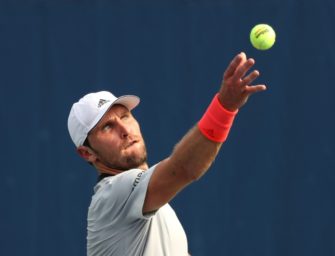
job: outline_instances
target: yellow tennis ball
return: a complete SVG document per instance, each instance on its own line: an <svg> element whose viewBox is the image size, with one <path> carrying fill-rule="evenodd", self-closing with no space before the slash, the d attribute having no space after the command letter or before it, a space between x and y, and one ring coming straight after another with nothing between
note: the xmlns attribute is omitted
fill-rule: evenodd
<svg viewBox="0 0 335 256"><path fill-rule="evenodd" d="M272 27L270 25L266 24L259 24L255 26L251 29L250 36L250 40L252 44L256 49L261 50L267 50L271 48L274 44L276 39L276 34Z"/></svg>

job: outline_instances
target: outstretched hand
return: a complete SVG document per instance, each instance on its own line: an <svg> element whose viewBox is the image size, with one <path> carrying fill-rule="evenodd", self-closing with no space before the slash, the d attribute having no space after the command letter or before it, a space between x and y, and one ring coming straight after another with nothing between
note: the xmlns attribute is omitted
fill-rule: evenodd
<svg viewBox="0 0 335 256"><path fill-rule="evenodd" d="M242 52L234 57L224 73L223 79L219 93L218 97L220 101L224 108L230 111L234 111L242 107L247 101L250 95L254 94L254 93L266 90L266 86L264 84L254 85L250 84L260 75L258 70L254 70L248 74L247 73L255 63L255 59L249 58L248 60L244 52Z"/></svg>

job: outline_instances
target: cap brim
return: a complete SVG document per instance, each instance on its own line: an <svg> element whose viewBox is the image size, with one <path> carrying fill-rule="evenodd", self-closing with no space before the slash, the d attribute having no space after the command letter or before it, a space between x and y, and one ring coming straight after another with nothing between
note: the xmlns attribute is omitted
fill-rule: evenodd
<svg viewBox="0 0 335 256"><path fill-rule="evenodd" d="M118 99L113 102L108 109L112 106L116 104L120 104L128 108L128 110L132 110L133 109L139 104L140 100L140 98L134 95L126 95L118 97Z"/></svg>

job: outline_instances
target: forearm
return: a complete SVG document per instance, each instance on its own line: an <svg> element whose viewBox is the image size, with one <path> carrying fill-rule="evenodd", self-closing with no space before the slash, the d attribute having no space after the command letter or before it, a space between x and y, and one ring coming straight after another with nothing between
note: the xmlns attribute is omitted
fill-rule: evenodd
<svg viewBox="0 0 335 256"><path fill-rule="evenodd" d="M145 201L143 208L144 213L155 210L171 200L178 192L192 182L200 178L209 168L218 153L222 143L211 141L202 134L197 125L189 131L175 147L171 155L167 158L158 164L150 180Z"/></svg>
<svg viewBox="0 0 335 256"><path fill-rule="evenodd" d="M189 131L175 147L171 155L159 163L151 177L148 187L145 202L143 208L144 213L156 210L168 202L180 191L190 183L200 178L209 168L218 153L222 143L212 141L203 135L197 125Z"/></svg>
<svg viewBox="0 0 335 256"><path fill-rule="evenodd" d="M195 127L190 130L176 146L172 154L167 161L172 174L181 180L180 185L185 185L201 177L208 169L217 155L222 144L226 139L228 135L237 111L232 112L225 109L222 105L217 94L211 102L203 116Z"/></svg>
<svg viewBox="0 0 335 256"><path fill-rule="evenodd" d="M197 125L190 130L176 146L169 160L174 167L182 173L180 174L190 181L196 180L200 178L208 169L211 165L218 153L221 147L222 143L212 141L205 137L201 132Z"/></svg>

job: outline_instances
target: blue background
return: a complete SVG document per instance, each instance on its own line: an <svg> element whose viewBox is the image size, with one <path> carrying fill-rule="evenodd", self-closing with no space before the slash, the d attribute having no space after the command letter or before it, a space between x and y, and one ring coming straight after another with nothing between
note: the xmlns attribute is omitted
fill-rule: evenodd
<svg viewBox="0 0 335 256"><path fill-rule="evenodd" d="M136 94L143 100L134 113L141 125L146 142L151 165L168 156L177 142L199 120L214 94L218 91L223 72L233 56L242 51L256 59L255 67L262 73L257 82L267 84L268 90L252 97L238 115L230 135L210 171L202 179L188 187L174 199L172 203L188 235L190 252L195 256L210 255L251 256L335 255L335 134L334 72L335 68L335 2L330 0L291 1L287 0L244 0L96 1L38 1L0 0L0 58L1 170L0 189L1 201L0 255L52 256L65 255L86 255L86 215L97 173L78 156L67 132L67 117L72 103L88 92L110 89L115 95ZM277 32L277 42L270 51L256 51L249 42L249 31L257 23L270 23Z"/></svg>

